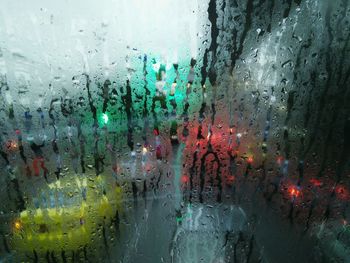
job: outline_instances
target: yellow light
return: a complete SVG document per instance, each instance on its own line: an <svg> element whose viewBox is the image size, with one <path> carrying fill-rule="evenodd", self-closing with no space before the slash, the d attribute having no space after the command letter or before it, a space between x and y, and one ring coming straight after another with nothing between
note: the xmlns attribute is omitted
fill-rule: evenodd
<svg viewBox="0 0 350 263"><path fill-rule="evenodd" d="M14 224L14 226L16 230L20 230L22 227L22 225L20 221L16 221Z"/></svg>
<svg viewBox="0 0 350 263"><path fill-rule="evenodd" d="M143 154L146 154L147 152L147 148L145 147L144 146L142 152L143 150Z"/></svg>
<svg viewBox="0 0 350 263"><path fill-rule="evenodd" d="M17 149L17 143L14 141L12 141L12 147L13 149Z"/></svg>

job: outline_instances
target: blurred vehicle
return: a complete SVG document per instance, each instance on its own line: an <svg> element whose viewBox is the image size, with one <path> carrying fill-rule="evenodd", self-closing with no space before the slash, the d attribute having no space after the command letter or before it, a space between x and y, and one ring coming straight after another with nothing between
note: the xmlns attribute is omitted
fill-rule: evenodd
<svg viewBox="0 0 350 263"><path fill-rule="evenodd" d="M11 240L11 246L18 251L49 251L74 250L82 247L91 242L92 238L98 227L105 219L106 223L111 222L116 214L121 208L122 191L120 186L110 181L110 179L102 175L93 178L83 177L76 177L73 180L67 176L54 183L48 184L47 189L40 189L25 210L20 213L18 217L13 220L13 237Z"/></svg>

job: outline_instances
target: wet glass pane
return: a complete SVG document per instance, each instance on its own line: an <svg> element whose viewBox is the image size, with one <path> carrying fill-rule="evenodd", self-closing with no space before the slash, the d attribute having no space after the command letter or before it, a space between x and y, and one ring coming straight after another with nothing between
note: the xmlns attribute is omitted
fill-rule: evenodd
<svg viewBox="0 0 350 263"><path fill-rule="evenodd" d="M24 1L0 0L0 262L134 262L151 263L326 262L350 262L350 227L349 223L350 173L350 0L128 0Z"/></svg>

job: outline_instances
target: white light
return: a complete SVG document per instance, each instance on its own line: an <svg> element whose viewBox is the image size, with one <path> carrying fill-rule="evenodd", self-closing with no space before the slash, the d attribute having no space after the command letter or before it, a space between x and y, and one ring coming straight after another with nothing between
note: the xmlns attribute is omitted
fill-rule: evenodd
<svg viewBox="0 0 350 263"><path fill-rule="evenodd" d="M276 101L276 97L273 95L272 95L270 100L271 102L271 104L275 102Z"/></svg>
<svg viewBox="0 0 350 263"><path fill-rule="evenodd" d="M154 63L152 66L154 71L157 72L159 71L160 67L160 63L156 62L158 63Z"/></svg>
<svg viewBox="0 0 350 263"><path fill-rule="evenodd" d="M168 62L166 65L166 69L167 71L171 69L172 68L172 64Z"/></svg>
<svg viewBox="0 0 350 263"><path fill-rule="evenodd" d="M109 119L108 115L104 113L103 113L102 117L105 124L107 124Z"/></svg>

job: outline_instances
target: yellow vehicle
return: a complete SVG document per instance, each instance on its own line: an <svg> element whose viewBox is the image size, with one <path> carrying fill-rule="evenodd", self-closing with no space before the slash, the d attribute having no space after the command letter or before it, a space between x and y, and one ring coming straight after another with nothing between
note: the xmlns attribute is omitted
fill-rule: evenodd
<svg viewBox="0 0 350 263"><path fill-rule="evenodd" d="M101 175L100 176L80 177L70 178L67 176L54 183L48 184L47 189L41 189L38 196L34 198L25 211L21 212L18 218L13 221L13 236L11 244L14 249L22 252L35 250L36 252L47 251L75 250L82 247L90 242L99 225L106 221L111 221L121 207L122 192L120 187L114 183L112 178Z"/></svg>

